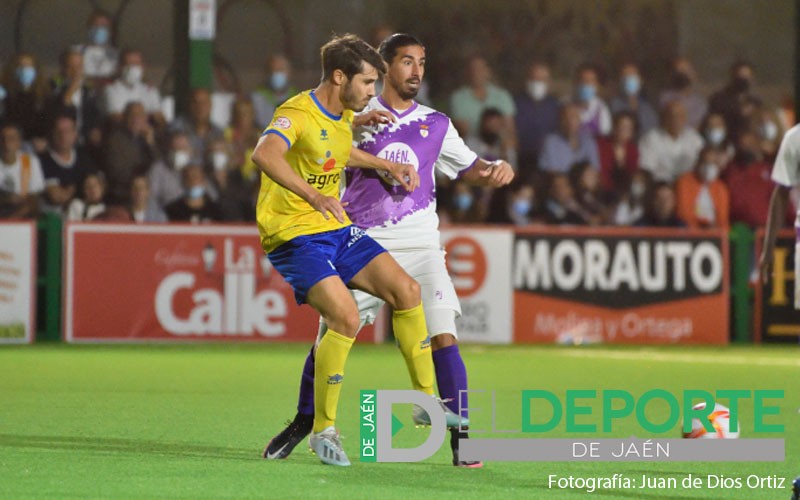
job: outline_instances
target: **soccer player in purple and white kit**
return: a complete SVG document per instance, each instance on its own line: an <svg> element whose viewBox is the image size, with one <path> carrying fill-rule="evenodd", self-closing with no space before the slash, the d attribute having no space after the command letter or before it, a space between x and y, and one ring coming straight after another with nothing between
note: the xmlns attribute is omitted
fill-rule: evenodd
<svg viewBox="0 0 800 500"><path fill-rule="evenodd" d="M454 466L481 467L482 463L461 461L458 456L458 439L467 437L466 427L469 421L465 411L459 416L459 407L467 409L467 374L457 343L455 318L460 314L460 305L445 265L445 254L441 246L435 194L435 171L453 178L459 177L474 183L497 187L510 183L515 175L512 167L505 161L488 162L481 159L465 145L446 115L414 101L422 81L425 65L425 49L420 41L408 34L395 34L382 41L379 52L388 65L382 95L371 100L365 111L354 120L354 140L359 148L376 156L415 165L419 173L420 186L410 194L393 179L365 169L347 169L346 185L342 201L351 220L384 246L397 261L421 286L423 307L433 350L433 359L440 396L447 406ZM314 355L312 348L304 366L296 418L283 431L271 440L264 452L264 457L272 459L285 458L310 431L314 411L313 400ZM362 326L373 321L384 301L365 293L352 291L359 309ZM415 407L414 420L417 424L430 424L428 414ZM319 340L328 328L321 320Z"/></svg>

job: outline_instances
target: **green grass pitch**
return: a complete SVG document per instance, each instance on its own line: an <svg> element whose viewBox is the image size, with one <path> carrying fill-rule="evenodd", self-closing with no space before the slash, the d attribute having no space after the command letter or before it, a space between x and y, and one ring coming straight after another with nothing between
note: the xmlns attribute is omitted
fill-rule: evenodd
<svg viewBox="0 0 800 500"><path fill-rule="evenodd" d="M789 482L800 473L800 362L797 347L661 348L595 346L572 348L550 346L462 347L473 388L497 391L497 428L519 428L521 389L545 389L560 393L568 389L626 389L637 395L656 387L680 394L683 389L784 389L780 417L769 420L786 426L783 435L753 435L752 400L742 402L742 437L784 437L786 444L786 461L777 463L658 463L496 462L474 471L451 467L448 445L423 463L373 464L358 462L358 394L360 389L407 389L407 375L399 353L394 346L357 344L350 356L337 419L352 468L325 467L301 444L287 461L266 461L259 457L264 445L294 413L297 385L307 345L29 346L0 348L0 498L403 498L579 498L589 494L584 490L548 489L548 475L600 476L618 473L633 477L682 478L688 474L745 477L751 474L786 478L784 489L726 489L598 490L592 494L603 499L696 498L789 499ZM410 413L399 407L395 413L407 425L395 436L398 445L422 440L428 431L411 426ZM611 437L647 436L632 419L625 419ZM563 424L546 437L567 437ZM653 404L654 421L661 410Z"/></svg>

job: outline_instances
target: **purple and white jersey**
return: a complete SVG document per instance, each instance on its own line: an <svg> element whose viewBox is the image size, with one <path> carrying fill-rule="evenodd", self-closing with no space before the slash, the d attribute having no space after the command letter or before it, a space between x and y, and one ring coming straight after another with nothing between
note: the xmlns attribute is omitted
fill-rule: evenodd
<svg viewBox="0 0 800 500"><path fill-rule="evenodd" d="M397 121L388 124L359 128L353 132L356 147L377 156L396 162L412 164L419 172L420 186L410 194L390 177L375 170L359 168L348 168L342 201L348 203L346 210L354 224L364 229L389 250L412 248L441 248L436 209L435 170L454 180L460 172L469 168L478 160L477 155L467 147L446 115L433 109L415 102L409 109L399 113L387 105L380 96L370 101L364 112L376 109L390 111Z"/></svg>

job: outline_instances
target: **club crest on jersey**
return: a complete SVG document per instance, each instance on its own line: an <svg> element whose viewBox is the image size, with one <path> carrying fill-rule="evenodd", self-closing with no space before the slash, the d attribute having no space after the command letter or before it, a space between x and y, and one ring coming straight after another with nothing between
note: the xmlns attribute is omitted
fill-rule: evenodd
<svg viewBox="0 0 800 500"><path fill-rule="evenodd" d="M291 126L291 121L288 117L282 116L277 118L276 118L273 123L273 127L280 129L289 129Z"/></svg>
<svg viewBox="0 0 800 500"><path fill-rule="evenodd" d="M420 129L419 132L421 136L421 137L425 138L428 136L429 132L428 128L430 128L426 125L420 125Z"/></svg>
<svg viewBox="0 0 800 500"><path fill-rule="evenodd" d="M328 133L326 129L321 129L320 132L320 140L323 141L327 141L329 138Z"/></svg>

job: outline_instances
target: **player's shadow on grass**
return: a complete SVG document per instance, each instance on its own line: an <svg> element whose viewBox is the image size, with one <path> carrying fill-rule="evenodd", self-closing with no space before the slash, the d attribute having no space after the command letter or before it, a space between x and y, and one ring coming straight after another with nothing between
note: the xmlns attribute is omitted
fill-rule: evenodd
<svg viewBox="0 0 800 500"><path fill-rule="evenodd" d="M104 453L116 453L147 454L176 457L219 458L234 460L246 460L251 461L257 456L257 450L249 449L240 449L192 444L118 438L87 437L77 436L45 436L0 434L0 447L31 448L52 450L93 451Z"/></svg>

